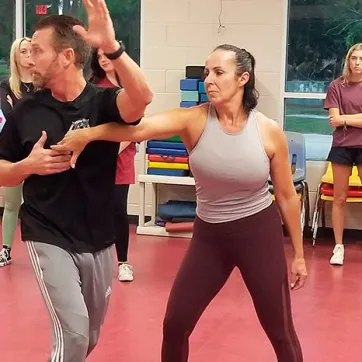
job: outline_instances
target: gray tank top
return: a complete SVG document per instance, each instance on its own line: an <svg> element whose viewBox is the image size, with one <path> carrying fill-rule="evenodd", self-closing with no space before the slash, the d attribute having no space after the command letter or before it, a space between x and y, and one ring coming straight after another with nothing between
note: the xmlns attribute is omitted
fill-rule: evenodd
<svg viewBox="0 0 362 362"><path fill-rule="evenodd" d="M190 168L195 179L197 202L196 212L199 218L210 223L218 223L232 221L258 213L267 207L272 203L272 197L268 189L268 179L270 171L270 163L260 136L255 111L251 111L245 127L238 134L229 134L225 132L220 124L214 107L210 105L205 128L197 144L190 153L189 158Z"/></svg>

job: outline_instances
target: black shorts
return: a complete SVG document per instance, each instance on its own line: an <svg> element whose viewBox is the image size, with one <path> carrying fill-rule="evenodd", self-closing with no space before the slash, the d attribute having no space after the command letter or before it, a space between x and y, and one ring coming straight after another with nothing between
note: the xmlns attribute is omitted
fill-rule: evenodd
<svg viewBox="0 0 362 362"><path fill-rule="evenodd" d="M333 163L345 165L349 166L358 165L362 165L362 148L340 147L332 147L329 153L327 160L331 162L333 165Z"/></svg>

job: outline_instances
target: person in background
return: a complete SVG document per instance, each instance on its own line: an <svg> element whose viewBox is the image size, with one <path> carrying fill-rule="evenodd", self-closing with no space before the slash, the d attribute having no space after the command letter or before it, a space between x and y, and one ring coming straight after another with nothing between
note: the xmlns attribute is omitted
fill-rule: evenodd
<svg viewBox="0 0 362 362"><path fill-rule="evenodd" d="M129 223L127 209L128 194L130 184L135 184L135 169L134 160L136 153L136 144L133 142L121 142L117 162L115 193L115 207L116 249L118 264L118 281L127 282L133 281L133 267L128 262L129 236ZM92 75L89 81L103 87L122 87L121 83L112 63L104 54L103 50L99 49L95 49L92 54L91 65Z"/></svg>
<svg viewBox="0 0 362 362"><path fill-rule="evenodd" d="M0 95L1 107L5 120L16 104L25 96L32 93L34 89L32 82L31 71L29 61L31 46L31 38L24 37L15 40L12 45L10 53L10 78L1 82L0 87ZM13 187L4 187L4 194L5 202L2 223L2 240L3 246L0 252L0 268L10 264L12 260L11 253L12 243L13 245L18 220L18 216L22 200L22 182L18 185Z"/></svg>
<svg viewBox="0 0 362 362"><path fill-rule="evenodd" d="M335 265L343 265L344 261L344 250L343 239L345 207L349 184L349 179L353 165L357 166L360 179L362 172L362 103L361 95L362 93L362 43L358 43L351 47L346 55L343 72L342 76L333 81L330 85L327 92L324 108L329 111L329 125L334 128L332 146L327 159L332 165L334 187L334 197L332 209L332 223L335 240L335 246L333 250L333 254L330 260L330 264Z"/></svg>
<svg viewBox="0 0 362 362"><path fill-rule="evenodd" d="M189 338L204 311L222 288L234 269L238 268L251 295L257 316L274 349L278 362L303 362L303 353L294 327L289 289L298 290L306 283L307 271L304 256L300 216L300 203L293 183L286 136L278 124L256 110L257 102L257 92L255 88L255 59L248 51L229 44L217 46L207 59L205 69L205 87L210 102L192 108L179 108L160 114L146 117L136 126L119 125L114 122L87 129L70 131L53 149L59 152L72 152L75 158L95 141L135 141L180 136L189 152L191 170L195 178L197 202L196 218L192 238L171 290L163 325L162 362L187 362L189 353ZM294 249L290 285L284 250L284 240L280 215L288 229ZM268 185L269 174L272 178L276 202L272 200Z"/></svg>

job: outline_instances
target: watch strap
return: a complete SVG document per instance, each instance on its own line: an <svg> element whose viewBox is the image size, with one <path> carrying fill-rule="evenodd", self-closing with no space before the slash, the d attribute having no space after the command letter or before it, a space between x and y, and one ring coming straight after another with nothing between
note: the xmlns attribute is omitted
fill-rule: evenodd
<svg viewBox="0 0 362 362"><path fill-rule="evenodd" d="M108 59L113 60L117 59L118 58L122 55L125 50L125 47L122 41L119 42L120 46L119 49L112 53L104 53L104 54Z"/></svg>

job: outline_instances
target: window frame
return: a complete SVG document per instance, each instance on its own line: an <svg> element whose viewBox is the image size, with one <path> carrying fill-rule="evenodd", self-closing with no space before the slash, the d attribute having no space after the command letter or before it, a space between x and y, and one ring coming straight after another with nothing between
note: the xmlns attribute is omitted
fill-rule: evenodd
<svg viewBox="0 0 362 362"><path fill-rule="evenodd" d="M286 99L294 98L307 99L326 99L326 93L318 93L302 92L304 93L296 92L286 92L286 84L287 77L286 73L287 59L288 44L289 22L289 8L290 0L284 0L283 12L282 21L282 35L281 68L281 86L280 119L280 125L284 130L285 122L285 107Z"/></svg>
<svg viewBox="0 0 362 362"><path fill-rule="evenodd" d="M16 39L24 36L25 20L24 7L25 9L25 0L16 0L15 3L15 33Z"/></svg>

